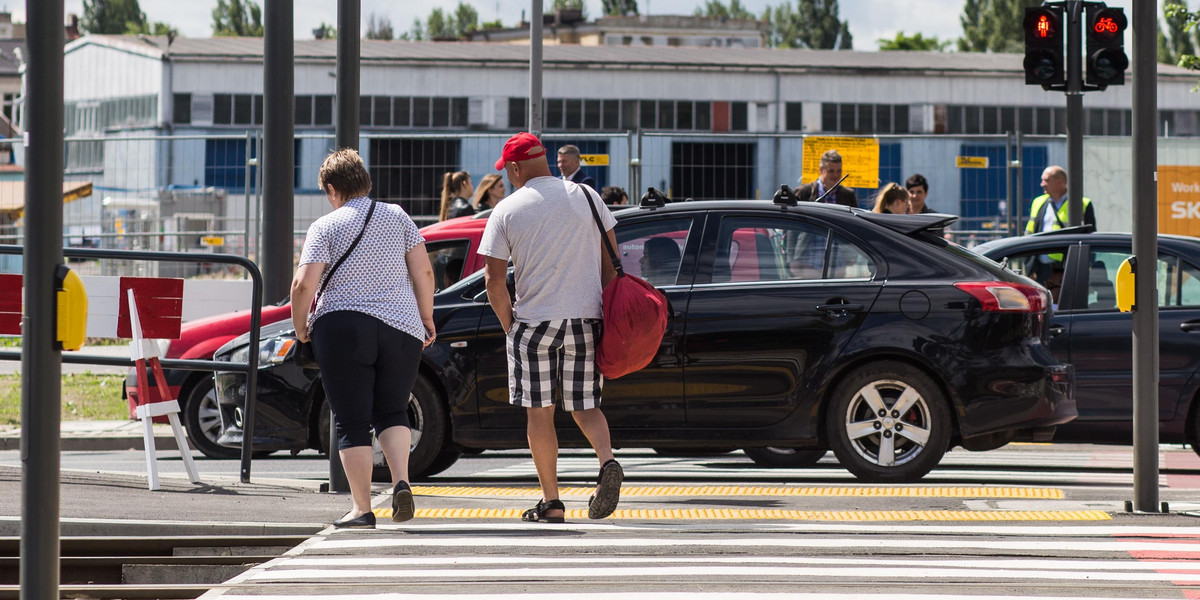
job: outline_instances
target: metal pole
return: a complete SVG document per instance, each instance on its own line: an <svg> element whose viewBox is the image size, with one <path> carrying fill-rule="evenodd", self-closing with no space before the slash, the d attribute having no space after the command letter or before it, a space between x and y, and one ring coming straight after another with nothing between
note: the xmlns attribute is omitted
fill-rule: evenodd
<svg viewBox="0 0 1200 600"><path fill-rule="evenodd" d="M264 32L264 145L260 160L263 177L263 253L261 263L264 276L264 302L275 302L288 295L293 271L294 239L293 232L294 198L294 68L293 5L291 0L267 0L265 7L266 17Z"/></svg>
<svg viewBox="0 0 1200 600"><path fill-rule="evenodd" d="M530 47L529 126L527 130L537 136L541 137L543 126L543 93L542 86L543 44L543 13L542 0L531 0Z"/></svg>
<svg viewBox="0 0 1200 600"><path fill-rule="evenodd" d="M1135 309L1133 313L1134 457L1134 509L1139 512L1159 512L1158 416L1159 412L1158 382L1159 378L1159 324L1156 267L1157 248L1156 131L1157 74L1156 55L1156 3L1152 0L1135 0L1133 7L1133 101L1132 105L1133 195L1133 245L1138 264L1135 288Z"/></svg>
<svg viewBox="0 0 1200 600"><path fill-rule="evenodd" d="M360 33L360 0L338 0L338 27L336 80L337 84L336 101L337 114L335 140L336 148L359 148L360 55L361 51ZM334 421L331 417L329 437L329 492L349 492L349 485L336 446L337 439Z"/></svg>
<svg viewBox="0 0 1200 600"><path fill-rule="evenodd" d="M1068 76L1066 98L1068 157L1067 163L1068 185L1068 221L1070 226L1081 225L1083 216L1082 195L1083 146L1082 141L1083 129L1081 24L1083 6L1081 0L1071 0L1066 6L1065 17L1068 24L1066 28L1067 58L1067 72Z"/></svg>
<svg viewBox="0 0 1200 600"><path fill-rule="evenodd" d="M256 163L256 159L252 159L253 132L247 130L245 144L245 173L244 177L245 215L244 227L245 231L245 243L244 256L249 259L253 256L256 261L259 257L254 250L256 246L252 245L252 227L251 210L252 202L251 198L253 181L252 177L253 171L252 166Z"/></svg>
<svg viewBox="0 0 1200 600"><path fill-rule="evenodd" d="M62 200L64 125L63 91L64 0L27 0L27 124L24 141L26 147L24 297L25 315L22 320L21 452L22 504L20 559L20 597L25 600L56 600L59 596L60 547L60 498L61 352L57 343L56 267L63 262L62 245L63 204Z"/></svg>

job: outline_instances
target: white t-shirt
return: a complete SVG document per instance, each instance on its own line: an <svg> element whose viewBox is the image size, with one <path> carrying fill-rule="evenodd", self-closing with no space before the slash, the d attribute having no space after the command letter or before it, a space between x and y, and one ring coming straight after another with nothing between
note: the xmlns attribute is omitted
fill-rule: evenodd
<svg viewBox="0 0 1200 600"><path fill-rule="evenodd" d="M305 238L300 264L326 263L326 272L344 254L360 231L364 232L360 242L328 281L309 322L310 327L321 315L336 311L355 311L374 316L390 326L424 341L426 335L412 286L405 257L408 251L424 241L416 225L400 206L378 202L365 231L362 225L372 202L366 196L350 200L341 207L315 221L310 227Z"/></svg>
<svg viewBox="0 0 1200 600"><path fill-rule="evenodd" d="M548 176L531 179L497 206L489 217L478 252L483 255L514 262L516 294L513 319L526 323L536 323L550 320L580 318L601 318L601 238L584 192L584 186ZM600 201L597 193L589 188L591 202L596 208L606 231L611 230L617 222L610 212Z"/></svg>

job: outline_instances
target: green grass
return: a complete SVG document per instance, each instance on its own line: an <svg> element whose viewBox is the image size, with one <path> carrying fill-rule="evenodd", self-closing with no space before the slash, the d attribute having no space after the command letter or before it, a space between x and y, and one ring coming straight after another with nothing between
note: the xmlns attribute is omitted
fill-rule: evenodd
<svg viewBox="0 0 1200 600"><path fill-rule="evenodd" d="M63 374L62 379L62 420L119 420L128 419L127 402L121 398L121 387L125 379L124 375L86 374ZM20 423L21 389L21 375L0 375L0 425L14 425Z"/></svg>

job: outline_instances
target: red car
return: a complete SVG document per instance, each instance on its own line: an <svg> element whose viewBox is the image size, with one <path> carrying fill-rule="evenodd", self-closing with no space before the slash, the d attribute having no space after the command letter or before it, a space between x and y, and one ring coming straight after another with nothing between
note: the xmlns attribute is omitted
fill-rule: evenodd
<svg viewBox="0 0 1200 600"><path fill-rule="evenodd" d="M164 373L170 391L180 402L183 423L192 446L209 458L238 458L240 450L221 446L216 443L222 432L222 424L210 372L166 369ZM484 267L484 258L476 253L489 210L476 215L458 218L427 226L421 229L435 274L435 280L439 290ZM243 310L194 320L183 324L179 340L171 340L164 358L209 359L215 350L230 340L248 332L250 327L250 310ZM263 326L290 318L290 305L285 298L281 303L262 307L261 322ZM135 418L136 407L140 404L135 369L129 369L122 394L128 401L131 420ZM151 376L148 402L156 402L162 400Z"/></svg>

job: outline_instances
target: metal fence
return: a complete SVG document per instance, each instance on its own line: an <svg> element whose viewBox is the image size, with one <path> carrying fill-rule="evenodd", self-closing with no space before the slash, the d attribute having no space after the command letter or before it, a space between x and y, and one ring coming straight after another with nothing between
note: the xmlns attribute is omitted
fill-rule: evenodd
<svg viewBox="0 0 1200 600"><path fill-rule="evenodd" d="M71 201L64 206L64 241L71 247L234 254L257 258L262 229L261 130L235 135L119 136L65 139L67 182L91 182L92 195ZM899 135L872 137L878 144L878 171L869 175L874 184L855 189L862 207L869 208L880 185L921 173L930 181L928 205L939 211L961 216L950 233L966 245L1022 231L1031 199L1040 194L1040 172L1050 164L1065 165L1065 137ZM673 132L622 132L607 134L546 134L544 138L552 165L556 148L571 142L593 160L582 168L601 186L623 187L634 202L651 185L678 199L770 198L781 184L798 185L807 134L697 134ZM493 163L509 133L383 134L364 132L360 147L374 181L373 197L402 205L420 225L436 221L439 210L442 175L450 171L467 170L476 181L494 170ZM1129 138L1085 138L1085 192L1095 203L1101 229L1128 230L1131 219L1131 154ZM330 209L316 182L319 166L335 142L331 134L313 133L295 137L295 249L297 256L305 229ZM1159 144L1159 164L1200 166L1200 149L1193 141L1162 138ZM182 273L163 273L152 265L95 265L93 272L176 276L221 275L221 266L200 264ZM0 242L21 243L25 234L13 211L0 215ZM959 165L958 157L971 157L970 169ZM0 186L0 195L16 188Z"/></svg>

